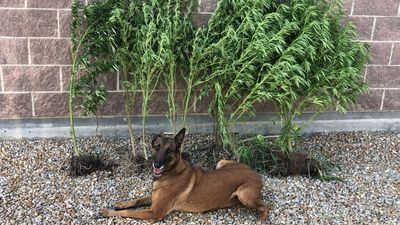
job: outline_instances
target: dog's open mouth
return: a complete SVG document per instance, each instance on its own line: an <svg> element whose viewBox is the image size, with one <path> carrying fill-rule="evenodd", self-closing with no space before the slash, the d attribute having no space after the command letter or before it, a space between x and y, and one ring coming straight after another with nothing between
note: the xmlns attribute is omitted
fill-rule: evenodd
<svg viewBox="0 0 400 225"><path fill-rule="evenodd" d="M161 176L163 171L164 171L164 166L163 166L159 168L154 167L154 163L153 166L153 175L157 177Z"/></svg>

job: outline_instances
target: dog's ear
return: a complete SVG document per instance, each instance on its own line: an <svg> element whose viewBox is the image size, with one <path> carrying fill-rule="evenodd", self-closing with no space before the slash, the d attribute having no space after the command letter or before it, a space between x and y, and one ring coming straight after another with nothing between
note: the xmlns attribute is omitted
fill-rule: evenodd
<svg viewBox="0 0 400 225"><path fill-rule="evenodd" d="M151 144L152 148L154 148L154 144L157 139L163 136L162 134L159 134L155 136L152 138Z"/></svg>
<svg viewBox="0 0 400 225"><path fill-rule="evenodd" d="M182 128L176 135L174 138L175 141L177 145L178 150L181 146L185 137L186 129L184 128Z"/></svg>

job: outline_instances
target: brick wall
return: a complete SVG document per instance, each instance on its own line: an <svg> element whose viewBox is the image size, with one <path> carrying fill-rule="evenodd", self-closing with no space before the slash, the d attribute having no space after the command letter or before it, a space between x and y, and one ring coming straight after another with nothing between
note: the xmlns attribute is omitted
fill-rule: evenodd
<svg viewBox="0 0 400 225"><path fill-rule="evenodd" d="M68 79L69 81L71 59L70 54L69 28L71 0L0 0L0 118L55 117L66 117L67 113ZM370 93L362 96L357 105L350 111L400 111L400 0L343 0L348 15L348 19L356 25L360 35L360 40L369 43L372 48L372 59L365 72L365 78L370 86ZM123 101L123 96L118 83L118 75L109 74L105 79L109 93L108 102L100 111L100 115L120 115L124 114ZM216 0L199 0L199 9L193 21L197 26L205 25L216 6ZM150 114L157 115L164 115L167 110L166 95L164 90L158 90L151 102ZM191 112L194 114L207 112L205 102L198 102ZM259 109L264 110L271 107L258 106ZM137 103L140 104L140 95L137 95ZM178 98L182 98L182 92L178 92ZM137 108L134 113L140 113Z"/></svg>

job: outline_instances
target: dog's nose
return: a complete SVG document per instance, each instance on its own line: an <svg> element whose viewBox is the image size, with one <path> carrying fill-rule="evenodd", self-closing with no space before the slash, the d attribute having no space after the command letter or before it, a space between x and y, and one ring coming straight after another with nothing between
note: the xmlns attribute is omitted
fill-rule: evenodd
<svg viewBox="0 0 400 225"><path fill-rule="evenodd" d="M154 162L153 164L154 168L161 168L163 166L162 162Z"/></svg>

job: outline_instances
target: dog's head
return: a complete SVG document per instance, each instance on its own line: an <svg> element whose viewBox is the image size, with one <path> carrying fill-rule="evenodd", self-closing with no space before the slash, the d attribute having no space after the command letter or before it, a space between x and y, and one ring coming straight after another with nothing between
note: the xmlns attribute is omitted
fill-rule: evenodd
<svg viewBox="0 0 400 225"><path fill-rule="evenodd" d="M160 177L167 172L175 167L175 166L179 161L181 156L180 153L180 148L183 142L185 135L186 131L184 127L183 129L179 131L174 138L166 137L162 135L156 136L152 141L152 146L155 152L155 155L153 163L153 174L156 178Z"/></svg>

